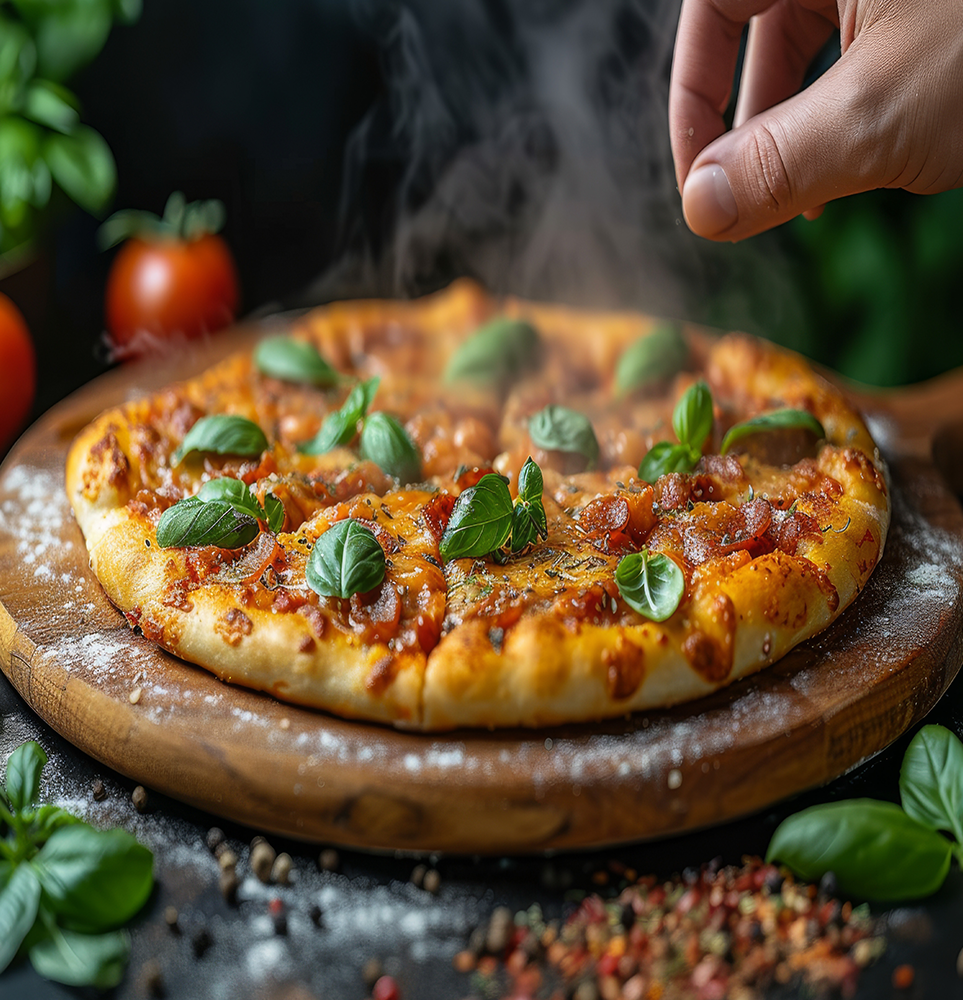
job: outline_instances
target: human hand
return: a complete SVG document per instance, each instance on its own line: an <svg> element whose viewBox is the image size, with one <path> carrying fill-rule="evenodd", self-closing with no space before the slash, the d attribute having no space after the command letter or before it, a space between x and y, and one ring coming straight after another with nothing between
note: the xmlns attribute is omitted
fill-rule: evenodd
<svg viewBox="0 0 963 1000"><path fill-rule="evenodd" d="M669 121L673 156L687 224L697 234L714 240L739 241L802 214L814 219L829 200L880 187L902 188L915 193L934 193L963 186L963 2L948 0L683 0L669 94ZM836 27L840 28L842 55L836 63L805 90L798 93L809 65ZM750 25L733 130L726 132L722 116L729 102L742 28Z"/></svg>

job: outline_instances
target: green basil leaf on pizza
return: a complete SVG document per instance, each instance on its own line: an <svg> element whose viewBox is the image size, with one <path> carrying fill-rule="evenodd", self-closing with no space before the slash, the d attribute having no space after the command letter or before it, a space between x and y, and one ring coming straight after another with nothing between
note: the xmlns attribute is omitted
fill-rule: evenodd
<svg viewBox="0 0 963 1000"><path fill-rule="evenodd" d="M288 337L274 337L260 342L254 353L254 364L263 375L294 383L304 383L324 388L333 386L340 381L340 375L320 354L312 344Z"/></svg>
<svg viewBox="0 0 963 1000"><path fill-rule="evenodd" d="M585 468L591 470L598 465L600 451L597 439L591 422L587 417L579 412L558 404L550 404L533 415L529 421L529 434L534 444L548 451L559 451L581 455L585 460Z"/></svg>
<svg viewBox="0 0 963 1000"><path fill-rule="evenodd" d="M191 453L200 452L247 457L259 457L269 446L266 436L256 423L240 415L216 414L201 418L194 424L172 456L172 465L178 465Z"/></svg>
<svg viewBox="0 0 963 1000"><path fill-rule="evenodd" d="M376 537L356 519L349 518L337 522L319 536L313 547L306 566L306 580L311 589L322 596L347 598L357 593L366 593L382 583L387 569L384 552Z"/></svg>

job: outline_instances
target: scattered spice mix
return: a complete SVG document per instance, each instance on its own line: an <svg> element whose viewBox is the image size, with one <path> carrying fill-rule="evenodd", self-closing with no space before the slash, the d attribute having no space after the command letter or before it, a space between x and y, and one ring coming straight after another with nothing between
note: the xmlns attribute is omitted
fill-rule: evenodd
<svg viewBox="0 0 963 1000"><path fill-rule="evenodd" d="M455 969L472 975L475 994L485 997L591 997L595 1000L760 1000L773 984L804 984L817 995L853 995L861 969L879 957L886 943L876 932L867 907L839 901L812 884L798 883L785 870L751 857L739 867L707 866L661 884L654 876L637 879L612 899L587 894L567 920L546 922L538 906L514 916L496 909L489 927L473 934L468 948L454 958Z"/></svg>

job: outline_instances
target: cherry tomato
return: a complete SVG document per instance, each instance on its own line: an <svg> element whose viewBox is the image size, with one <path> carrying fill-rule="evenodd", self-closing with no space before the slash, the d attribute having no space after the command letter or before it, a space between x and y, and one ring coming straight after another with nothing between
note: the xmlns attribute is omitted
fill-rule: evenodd
<svg viewBox="0 0 963 1000"><path fill-rule="evenodd" d="M170 338L194 338L228 325L234 319L238 305L238 279L233 257L224 240L216 234L206 234L189 241L170 236L151 238L134 237L124 243L112 263L106 289L105 308L108 331L120 355L142 353L158 341Z"/></svg>
<svg viewBox="0 0 963 1000"><path fill-rule="evenodd" d="M26 420L33 401L36 387L36 363L34 347L25 321L19 310L8 297L0 293L0 454L14 440Z"/></svg>

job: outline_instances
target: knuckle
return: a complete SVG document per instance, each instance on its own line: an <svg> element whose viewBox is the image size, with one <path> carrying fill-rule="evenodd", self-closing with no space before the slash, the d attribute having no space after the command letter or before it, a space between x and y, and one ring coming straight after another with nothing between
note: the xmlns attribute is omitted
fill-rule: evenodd
<svg viewBox="0 0 963 1000"><path fill-rule="evenodd" d="M753 130L751 138L745 149L746 173L753 187L748 193L754 202L771 210L779 212L791 208L793 201L793 191L789 175L776 133L765 124L759 124Z"/></svg>

